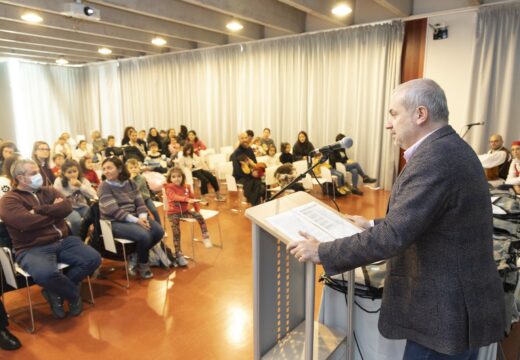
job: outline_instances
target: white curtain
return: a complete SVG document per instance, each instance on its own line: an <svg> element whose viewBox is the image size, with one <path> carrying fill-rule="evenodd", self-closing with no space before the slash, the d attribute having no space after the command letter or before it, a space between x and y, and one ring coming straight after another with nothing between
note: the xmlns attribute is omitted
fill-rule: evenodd
<svg viewBox="0 0 520 360"><path fill-rule="evenodd" d="M30 106L17 113L17 121L27 123L28 134L17 136L33 142L37 138L54 139L62 130L88 135L92 129L100 128L105 136L111 134L120 138L124 126L132 125L139 129L147 129L152 126L162 129L184 125L197 131L199 138L212 148L234 144L238 133L250 128L260 135L264 127L270 127L277 147L283 141L294 143L300 129L308 132L310 141L317 147L334 142L336 134L341 132L355 140L349 155L360 162L369 175L378 177L385 188L390 188L394 176L397 152L384 128L390 91L398 84L403 34L402 22L396 22L315 33L216 48L125 60L80 68L64 68L20 63L16 78L21 104Z"/></svg>
<svg viewBox="0 0 520 360"><path fill-rule="evenodd" d="M479 154L489 149L487 141L490 135L498 133L504 137L506 147L510 147L512 141L520 139L520 122L517 117L520 111L520 2L482 7L478 12L476 32L476 40L469 106L469 118L473 122L485 122L485 126L473 128L469 134L468 141Z"/></svg>

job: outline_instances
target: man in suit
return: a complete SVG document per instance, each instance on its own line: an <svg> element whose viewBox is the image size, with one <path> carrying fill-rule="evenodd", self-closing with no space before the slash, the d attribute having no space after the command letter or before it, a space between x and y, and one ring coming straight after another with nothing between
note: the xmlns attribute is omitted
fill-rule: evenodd
<svg viewBox="0 0 520 360"><path fill-rule="evenodd" d="M418 79L402 84L396 88L391 98L389 114L386 127L392 134L395 144L406 150L404 154L406 165L394 183L386 217L372 222L358 216L350 218L366 230L359 234L322 244L304 232L305 240L289 243L288 248L298 260L322 263L327 274L332 275L388 258L385 285L379 322L379 329L382 335L391 339L407 339L404 359L474 359L480 347L501 340L505 328L503 290L493 258L492 239L492 213L487 183L476 154L454 131L448 124L448 109L444 91L431 79Z"/></svg>

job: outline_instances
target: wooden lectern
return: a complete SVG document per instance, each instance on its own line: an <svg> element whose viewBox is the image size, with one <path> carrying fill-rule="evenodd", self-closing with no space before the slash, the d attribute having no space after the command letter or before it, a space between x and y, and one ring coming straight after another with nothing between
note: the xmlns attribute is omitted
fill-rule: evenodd
<svg viewBox="0 0 520 360"><path fill-rule="evenodd" d="M245 214L253 222L253 266L254 288L253 310L254 330L254 359L304 359L351 358L351 336L346 347L350 355L339 354L340 351L345 351L345 347L339 347L345 339L346 333L333 329L314 321L314 303L315 265L309 262L301 263L286 251L286 244L291 241L286 235L271 226L267 218L306 204L313 202L334 211L316 198L304 192L297 192L248 209ZM352 292L349 288L349 299L353 291L353 281L349 281L352 285ZM347 330L350 334L352 326Z"/></svg>

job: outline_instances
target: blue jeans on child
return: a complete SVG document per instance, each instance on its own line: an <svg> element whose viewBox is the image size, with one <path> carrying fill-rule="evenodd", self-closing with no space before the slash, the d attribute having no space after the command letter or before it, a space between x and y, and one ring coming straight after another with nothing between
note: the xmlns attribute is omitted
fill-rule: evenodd
<svg viewBox="0 0 520 360"><path fill-rule="evenodd" d="M140 264L148 263L149 250L162 239L164 235L164 231L160 224L153 220L148 220L152 229L148 230L136 223L113 221L112 224L112 230L114 237L126 239L134 241L136 244L137 259Z"/></svg>
<svg viewBox="0 0 520 360"><path fill-rule="evenodd" d="M72 301L76 300L79 296L79 289L78 284L86 277L93 273L99 266L101 262L101 257L99 253L91 247L84 244L78 236L68 236L62 239L48 245L37 246L24 250L16 254L16 260L22 269L31 275L35 283L67 300ZM57 263L64 263L70 266L62 272L57 269Z"/></svg>
<svg viewBox="0 0 520 360"><path fill-rule="evenodd" d="M440 353L409 340L407 340L403 357L403 360L476 360L478 355L478 350L468 350L460 354L454 355L448 355Z"/></svg>

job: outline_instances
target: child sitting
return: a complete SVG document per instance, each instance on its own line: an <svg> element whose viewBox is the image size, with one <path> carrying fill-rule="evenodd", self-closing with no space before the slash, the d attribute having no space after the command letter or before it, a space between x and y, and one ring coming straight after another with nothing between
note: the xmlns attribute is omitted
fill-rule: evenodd
<svg viewBox="0 0 520 360"><path fill-rule="evenodd" d="M274 175L282 189L291 182L296 178L296 170L292 164L288 163L278 167L274 174ZM294 191L303 191L305 190L302 184L297 182L292 185L292 186L288 188Z"/></svg>
<svg viewBox="0 0 520 360"><path fill-rule="evenodd" d="M59 177L61 174L61 167L65 161L65 155L59 152L57 153L55 153L52 158L54 165L54 166L51 170L55 176L55 177Z"/></svg>
<svg viewBox="0 0 520 360"><path fill-rule="evenodd" d="M84 178L80 170L79 164L74 160L66 160L62 166L60 177L56 178L54 184L54 188L56 189L64 196L71 199L73 211L65 218L70 224L72 235L79 235L81 222L87 213L89 206L88 200L92 200L97 199L97 195L95 191L88 180Z"/></svg>
<svg viewBox="0 0 520 360"><path fill-rule="evenodd" d="M91 184L93 188L97 190L97 188L100 184L100 180L95 170L94 171L93 159L89 157L82 157L79 162L80 170L82 171L83 175Z"/></svg>
<svg viewBox="0 0 520 360"><path fill-rule="evenodd" d="M279 158L281 164L291 163L291 165L294 161L294 158L291 152L292 148L291 144L287 143L288 142L283 142L281 145L281 152L282 152Z"/></svg>
<svg viewBox="0 0 520 360"><path fill-rule="evenodd" d="M200 212L200 208L194 197L191 187L185 183L186 178L184 172L179 168L174 167L167 173L167 182L164 186L165 194L168 206L167 214L172 227L173 239L175 250L176 261L179 266L187 266L187 261L184 257L181 250L180 218L195 218L200 225L203 239L203 243L206 248L211 248L212 244L209 235L206 224ZM190 204L192 204L195 211L189 211Z"/></svg>
<svg viewBox="0 0 520 360"><path fill-rule="evenodd" d="M266 165L268 167L281 165L281 164L278 157L275 156L277 151L275 145L270 145L268 148L267 152Z"/></svg>
<svg viewBox="0 0 520 360"><path fill-rule="evenodd" d="M150 171L155 171L163 174L167 172L167 167L166 156L161 154L158 144L153 141L149 143L149 150L145 159L144 164L148 169Z"/></svg>
<svg viewBox="0 0 520 360"><path fill-rule="evenodd" d="M146 180L141 174L139 163L136 159L130 159L126 161L126 166L130 175L130 179L135 182L144 201L146 206L153 216L155 221L161 225L160 217L152 199Z"/></svg>
<svg viewBox="0 0 520 360"><path fill-rule="evenodd" d="M261 138L259 137L255 137L251 146L251 150L252 148L256 157L263 156L266 154L261 142Z"/></svg>

